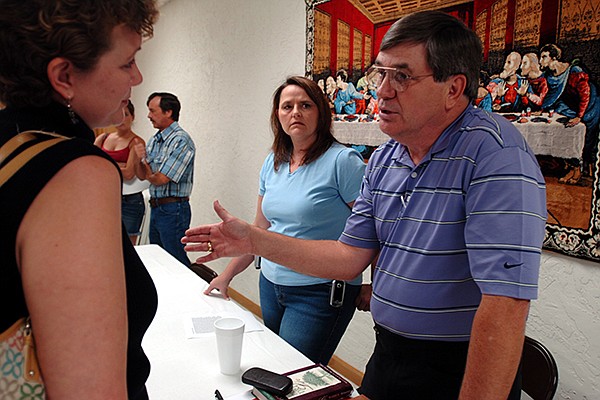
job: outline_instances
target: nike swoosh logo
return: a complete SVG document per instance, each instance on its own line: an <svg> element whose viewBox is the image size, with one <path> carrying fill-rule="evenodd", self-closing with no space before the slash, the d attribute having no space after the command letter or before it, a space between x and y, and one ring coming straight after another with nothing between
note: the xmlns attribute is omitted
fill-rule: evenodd
<svg viewBox="0 0 600 400"><path fill-rule="evenodd" d="M507 269L509 269L521 266L523 265L523 263L511 264L510 264L507 262L504 263L504 268Z"/></svg>

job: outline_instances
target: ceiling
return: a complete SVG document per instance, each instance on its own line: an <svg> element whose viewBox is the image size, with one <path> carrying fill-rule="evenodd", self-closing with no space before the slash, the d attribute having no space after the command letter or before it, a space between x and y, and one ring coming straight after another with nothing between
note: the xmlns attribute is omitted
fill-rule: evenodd
<svg viewBox="0 0 600 400"><path fill-rule="evenodd" d="M475 0L348 0L359 10L374 24L397 19L412 12L425 10L440 9L472 2ZM159 9L172 0L156 0Z"/></svg>
<svg viewBox="0 0 600 400"><path fill-rule="evenodd" d="M403 16L412 12L419 11L445 8L461 4L472 2L474 0L349 0L352 4L366 16L373 23L379 23L391 20L395 20Z"/></svg>

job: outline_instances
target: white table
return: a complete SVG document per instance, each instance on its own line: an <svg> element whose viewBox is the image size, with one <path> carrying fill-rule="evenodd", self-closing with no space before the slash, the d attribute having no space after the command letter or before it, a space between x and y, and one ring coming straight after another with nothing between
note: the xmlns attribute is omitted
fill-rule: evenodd
<svg viewBox="0 0 600 400"><path fill-rule="evenodd" d="M585 124L579 123L573 127L567 128L556 120L560 115L554 114L550 123L536 122L531 122L532 117L528 118L528 122L524 123L513 122L513 124L522 134L533 151L537 155L548 155L560 158L574 158L581 159L585 138ZM378 146L391 138L379 130L379 122L355 122L333 121L333 133L337 140L346 144L360 144L374 146ZM548 118L545 113L544 117Z"/></svg>
<svg viewBox="0 0 600 400"><path fill-rule="evenodd" d="M265 327L263 331L245 333L244 338L240 373L235 376L227 376L220 373L214 334L199 338L187 339L184 328L184 319L193 313L199 316L208 312L216 312L239 309L238 305L232 301L227 301L215 296L206 296L202 293L207 284L191 271L157 245L136 246L136 248L156 286L158 294L158 308L157 313L143 340L143 347L151 363L151 371L147 384L150 400L185 400L189 399L208 400L214 399L214 392L217 388L225 398L233 396L249 390L250 386L241 383L241 372L251 367L258 366L277 372L286 372L313 364L310 360Z"/></svg>
<svg viewBox="0 0 600 400"><path fill-rule="evenodd" d="M563 124L555 121L562 116L555 114L550 118L544 113L543 118L549 119L550 123L540 122L530 122L534 117L525 117L529 122L521 123L517 122L513 123L522 134L533 151L537 155L547 155L562 158L572 158L581 159L582 157L585 140L585 126L582 122L572 127L566 128Z"/></svg>
<svg viewBox="0 0 600 400"><path fill-rule="evenodd" d="M383 133L379 128L379 122L356 122L334 121L333 124L333 133L336 139L340 142L346 144L378 146L391 138Z"/></svg>

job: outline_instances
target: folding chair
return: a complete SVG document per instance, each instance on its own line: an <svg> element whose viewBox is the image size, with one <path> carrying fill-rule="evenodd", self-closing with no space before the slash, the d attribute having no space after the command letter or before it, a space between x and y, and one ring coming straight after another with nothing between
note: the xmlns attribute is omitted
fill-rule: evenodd
<svg viewBox="0 0 600 400"><path fill-rule="evenodd" d="M531 338L526 336L525 339L521 363L522 369L522 390L530 396L534 400L550 400L553 398L558 386L558 369L555 360L549 350L541 343Z"/></svg>

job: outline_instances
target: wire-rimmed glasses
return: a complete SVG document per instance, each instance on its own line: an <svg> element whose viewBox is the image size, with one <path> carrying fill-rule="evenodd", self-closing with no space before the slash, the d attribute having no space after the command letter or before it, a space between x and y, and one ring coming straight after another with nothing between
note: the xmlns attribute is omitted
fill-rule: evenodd
<svg viewBox="0 0 600 400"><path fill-rule="evenodd" d="M394 67L386 67L377 65L373 65L367 72L367 75L375 86L379 88L386 76L388 76L390 85L398 92L402 92L407 89L411 81L416 81L434 75L432 74L428 74L415 76L411 76L399 69Z"/></svg>

